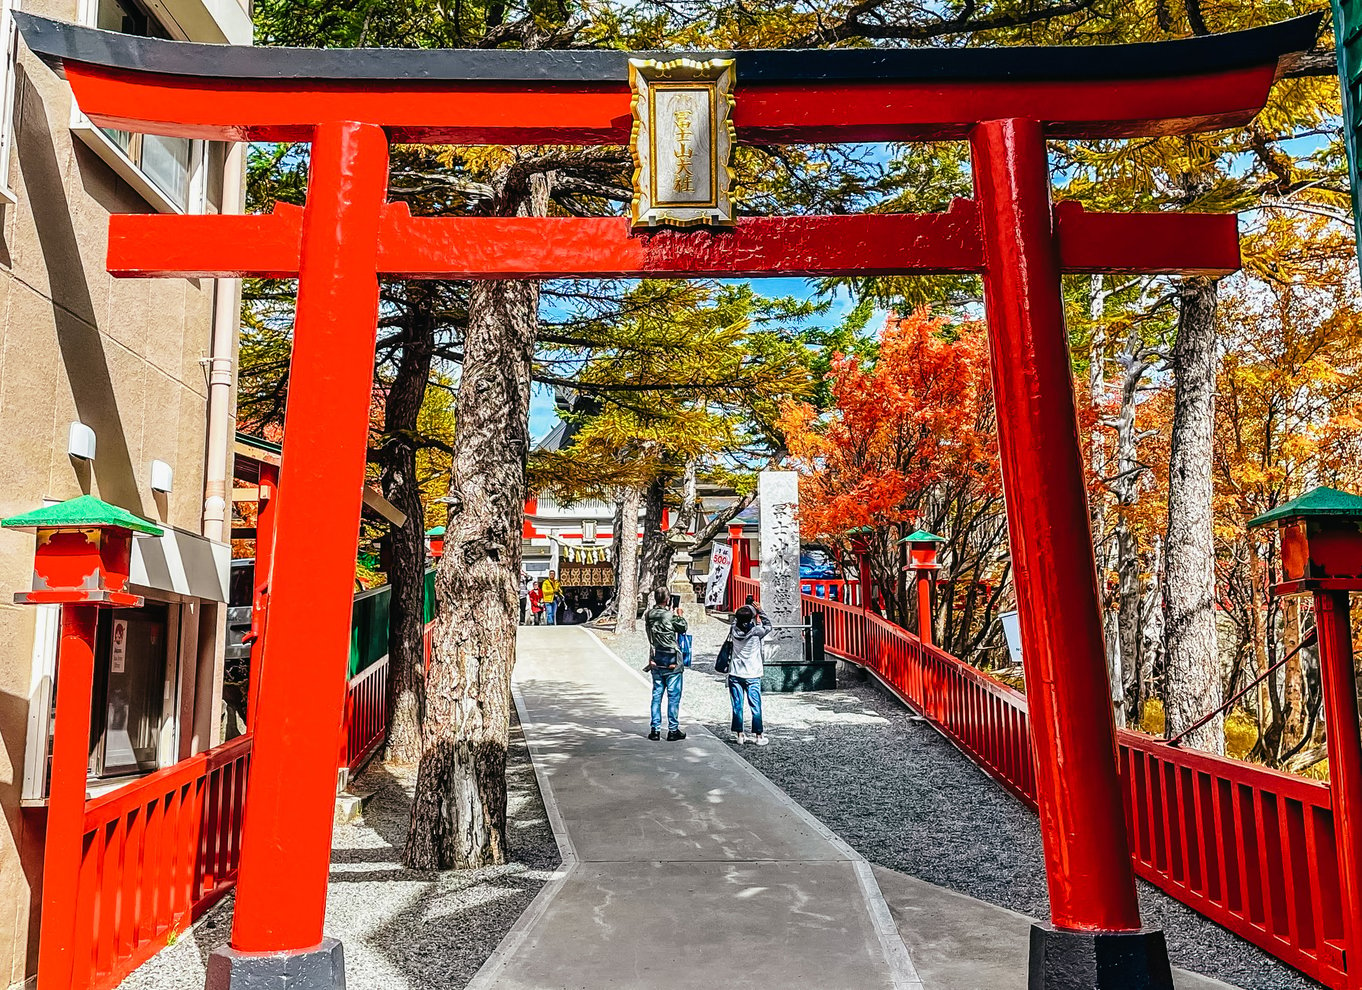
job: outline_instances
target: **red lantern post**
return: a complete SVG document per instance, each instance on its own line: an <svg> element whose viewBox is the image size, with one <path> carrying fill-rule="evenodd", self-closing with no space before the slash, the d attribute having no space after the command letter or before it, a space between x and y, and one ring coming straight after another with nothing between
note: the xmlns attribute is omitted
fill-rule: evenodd
<svg viewBox="0 0 1362 990"><path fill-rule="evenodd" d="M163 530L123 509L87 495L2 520L2 527L37 532L32 591L14 594L18 604L61 604L62 612L56 691L56 712L45 838L38 978L41 987L68 986L73 966L72 933L76 928L78 877L82 851L98 609L102 607L139 607L144 599L128 590L132 540L135 533L160 536Z"/></svg>
<svg viewBox="0 0 1362 990"><path fill-rule="evenodd" d="M1346 946L1355 954L1362 945L1362 741L1359 737L1359 716L1350 615L1350 592L1362 590L1362 497L1322 486L1248 522L1250 528L1272 525L1279 529L1282 579L1271 591L1276 595L1313 594L1321 676L1323 685L1331 797L1343 903ZM1362 987L1362 968L1348 966L1348 987Z"/></svg>
<svg viewBox="0 0 1362 990"><path fill-rule="evenodd" d="M905 570L914 572L916 577L918 628L918 636L923 645L932 645L933 639L932 620L933 616L931 592L940 568L938 560L938 547L945 539L924 530L917 530L899 542L908 545L910 553L909 562Z"/></svg>
<svg viewBox="0 0 1362 990"><path fill-rule="evenodd" d="M870 562L872 527L862 526L848 532L851 552L856 556L859 604L862 609L870 609L872 600L873 584Z"/></svg>

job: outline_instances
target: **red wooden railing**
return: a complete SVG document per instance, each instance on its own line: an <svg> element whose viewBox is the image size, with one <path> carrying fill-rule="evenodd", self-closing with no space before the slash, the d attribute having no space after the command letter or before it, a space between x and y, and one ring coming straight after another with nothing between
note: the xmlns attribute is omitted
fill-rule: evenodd
<svg viewBox="0 0 1362 990"><path fill-rule="evenodd" d="M859 606L859 582L836 579L813 579L801 578L801 591L803 595Z"/></svg>
<svg viewBox="0 0 1362 990"><path fill-rule="evenodd" d="M731 578L730 608L735 610L744 603L746 596L751 595L757 601L760 597L760 579L734 574Z"/></svg>
<svg viewBox="0 0 1362 990"><path fill-rule="evenodd" d="M1345 987L1341 890L1329 789L1326 784L1175 746L1140 732L1118 732L1118 757L1125 790L1127 821L1137 873L1174 897L1329 987ZM877 616L853 606L806 595L803 610L824 615L827 650L870 670L994 778L1033 807L1037 800L1026 696ZM735 577L735 586L758 583Z"/></svg>
<svg viewBox="0 0 1362 990"><path fill-rule="evenodd" d="M390 666L387 655L349 679L346 696L344 747L341 766L354 770L358 769L377 749L385 740L389 722L388 693Z"/></svg>
<svg viewBox="0 0 1362 990"><path fill-rule="evenodd" d="M349 679L347 690L344 729L342 743L341 766L353 770L359 769L385 741L389 726L390 712L388 698L390 672L389 659L386 655ZM434 621L425 623L423 634L424 667L429 667L433 639Z"/></svg>
<svg viewBox="0 0 1362 990"><path fill-rule="evenodd" d="M73 967L70 988L105 990L114 987L229 890L235 881L239 851L238 840L253 737L243 736L87 802L77 896L76 926L72 934Z"/></svg>

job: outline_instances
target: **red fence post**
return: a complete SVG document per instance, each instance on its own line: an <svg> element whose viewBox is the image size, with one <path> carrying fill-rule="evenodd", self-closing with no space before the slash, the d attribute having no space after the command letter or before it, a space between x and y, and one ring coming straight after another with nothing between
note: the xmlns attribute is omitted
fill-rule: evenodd
<svg viewBox="0 0 1362 990"><path fill-rule="evenodd" d="M984 289L1000 448L1038 783L1039 809L1053 925L1032 932L1031 988L1057 986L1064 967L1096 972L1092 986L1104 986L1101 960L1113 951L1128 955L1122 984L1172 988L1162 932L1142 932L1117 770L1114 720L1109 695L1100 610L1050 198L1050 179L1043 127L1038 121L1014 119L980 122L971 132L974 177L985 251ZM1131 977L1135 966L1147 970L1145 984Z"/></svg>
<svg viewBox="0 0 1362 990"><path fill-rule="evenodd" d="M1314 598L1320 666L1323 684L1331 798L1345 921L1347 987L1362 987L1362 803L1362 741L1358 733L1359 717L1348 591L1315 590Z"/></svg>
<svg viewBox="0 0 1362 990"><path fill-rule="evenodd" d="M98 610L96 605L62 605L57 679L56 714L46 826L38 972L39 984L44 990L65 990L72 985L74 947L79 941L76 930L80 867L82 860L91 717L91 703Z"/></svg>
<svg viewBox="0 0 1362 990"><path fill-rule="evenodd" d="M369 418L378 303L377 257L379 225L388 181L388 143L383 129L373 125L344 122L317 126L313 141L281 471L276 541L265 652L268 667L260 678L252 771L242 833L242 853L231 946L210 956L208 986L215 989L267 983L306 965L317 988L345 984L340 944L323 938L337 761L346 690L354 573ZM312 539L317 531L328 533L326 541Z"/></svg>
<svg viewBox="0 0 1362 990"><path fill-rule="evenodd" d="M918 569L916 573L917 606L918 622L918 637L925 647L933 644L932 585L935 579L935 570Z"/></svg>

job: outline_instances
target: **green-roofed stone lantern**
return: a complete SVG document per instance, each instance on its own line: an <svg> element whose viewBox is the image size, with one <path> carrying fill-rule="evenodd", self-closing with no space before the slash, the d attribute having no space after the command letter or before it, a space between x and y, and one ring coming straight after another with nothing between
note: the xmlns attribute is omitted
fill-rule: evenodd
<svg viewBox="0 0 1362 990"><path fill-rule="evenodd" d="M133 534L161 536L163 529L124 509L89 495L85 495L1 520L0 527L37 532L32 591L15 593L15 602L25 604L84 604L108 606L139 607L144 599L128 590Z"/></svg>
<svg viewBox="0 0 1362 990"><path fill-rule="evenodd" d="M947 541L944 537L938 536L927 531L920 529L906 536L899 543L909 545L910 559L907 569L911 570L934 569L940 568L937 559L938 548Z"/></svg>
<svg viewBox="0 0 1362 990"><path fill-rule="evenodd" d="M446 530L445 526L437 526L426 531L427 544L430 555L437 561L443 556L443 549Z"/></svg>
<svg viewBox="0 0 1362 990"><path fill-rule="evenodd" d="M852 551L857 554L869 553L871 549L871 540L875 532L873 527L867 525L854 528L847 531L846 535Z"/></svg>
<svg viewBox="0 0 1362 990"><path fill-rule="evenodd" d="M1275 595L1312 595L1319 669L1323 690L1324 724L1331 728L1326 737L1337 862L1344 889L1342 920L1350 945L1362 942L1362 776L1362 743L1356 730L1359 717L1349 594L1362 590L1362 497L1322 486L1249 521L1250 528L1275 526L1279 529L1282 579L1272 590Z"/></svg>
<svg viewBox="0 0 1362 990"><path fill-rule="evenodd" d="M1282 581L1272 590L1281 595L1321 590L1362 591L1362 497L1331 488L1319 487L1295 500L1283 504L1249 521L1249 528L1276 526L1280 534Z"/></svg>

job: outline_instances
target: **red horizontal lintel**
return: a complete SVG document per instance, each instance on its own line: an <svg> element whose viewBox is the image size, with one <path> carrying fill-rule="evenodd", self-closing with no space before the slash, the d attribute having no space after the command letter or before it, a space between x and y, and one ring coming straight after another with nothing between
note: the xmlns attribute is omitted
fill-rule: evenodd
<svg viewBox="0 0 1362 990"><path fill-rule="evenodd" d="M1236 214L1202 214L1171 212L1141 213L1089 213L1074 201L1056 203L1055 218L1063 271L1067 273L1095 274L1112 272L1225 275L1238 270L1241 265Z"/></svg>
<svg viewBox="0 0 1362 990"><path fill-rule="evenodd" d="M110 217L107 265L110 274L123 277L154 276L203 277L296 277L299 272L303 208L280 203L268 214L223 215L215 214L115 214Z"/></svg>
<svg viewBox="0 0 1362 990"><path fill-rule="evenodd" d="M849 216L793 216L744 218L731 228L631 232L627 218L554 218L412 217L401 203L387 206L380 231L379 273L393 277L466 279L642 276L665 277L745 277L969 273L983 271L976 205L970 200L957 200L948 212L925 214L869 214ZM281 206L273 214L245 216L116 215L110 220L109 271L120 276L199 277L296 276L301 238L301 209ZM1055 209L1062 268L1068 272L1182 272L1225 274L1240 267L1235 216L1172 213L1091 214L1068 202Z"/></svg>
<svg viewBox="0 0 1362 990"><path fill-rule="evenodd" d="M65 71L82 110L100 126L210 140L309 141L318 122L342 119L383 125L394 142L478 145L561 144L628 144L632 122L630 90L624 85L547 83L542 85L432 82L265 80L176 77L71 62ZM1263 105L1276 75L1275 64L1172 78L1022 82L1006 80L790 83L740 85L735 92L734 121L740 143L821 143L963 139L978 121L1007 118L1041 119L1051 138L1126 137L1190 133L1246 125Z"/></svg>

